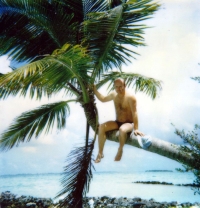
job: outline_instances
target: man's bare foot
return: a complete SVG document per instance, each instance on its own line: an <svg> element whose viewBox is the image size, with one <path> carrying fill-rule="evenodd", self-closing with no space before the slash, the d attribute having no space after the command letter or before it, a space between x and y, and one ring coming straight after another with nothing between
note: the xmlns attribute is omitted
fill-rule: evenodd
<svg viewBox="0 0 200 208"><path fill-rule="evenodd" d="M98 153L96 160L93 162L97 163L101 162L101 159L105 156L102 154Z"/></svg>
<svg viewBox="0 0 200 208"><path fill-rule="evenodd" d="M118 151L115 157L115 161L120 161L122 156L123 150L119 150L118 148Z"/></svg>

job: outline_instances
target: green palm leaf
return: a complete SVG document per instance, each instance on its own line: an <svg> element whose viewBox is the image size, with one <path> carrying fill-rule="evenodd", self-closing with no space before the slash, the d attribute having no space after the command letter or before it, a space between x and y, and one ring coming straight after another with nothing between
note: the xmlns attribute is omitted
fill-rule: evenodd
<svg viewBox="0 0 200 208"><path fill-rule="evenodd" d="M108 83L109 83L109 87L108 87L110 90L113 89L113 84L114 80L120 77L120 78L124 79L127 87L130 87L132 84L132 87L136 87L135 88L136 93L138 91L144 92L148 95L151 96L152 99L155 99L157 95L159 90L161 90L161 81L151 78L143 76L139 74L132 73L118 72L111 72L111 73L103 75L102 80L97 84L97 88L98 88Z"/></svg>
<svg viewBox="0 0 200 208"><path fill-rule="evenodd" d="M11 1L9 0L0 1L0 29L1 27L0 36L0 55L7 54L13 59L17 61L30 61L36 58L41 59L40 55L42 55L50 53L57 48L59 48L67 42L71 44L76 44L81 42L79 35L79 29L80 25L87 17L87 13L108 10L108 0L102 0L91 1L87 0L61 0L57 1L41 0L26 0L28 1L20 0Z"/></svg>
<svg viewBox="0 0 200 208"><path fill-rule="evenodd" d="M110 67L112 63L110 59L109 52L111 49L113 43L113 39L116 33L117 28L120 21L122 11L122 7L120 6L119 6L108 12L94 13L90 14L90 16L89 20L85 21L82 28L83 34L82 33L83 39L83 44L88 45L89 55L93 58L94 62L94 67L97 71L102 70L104 66L107 70ZM119 66L118 63L113 60L113 64L117 67Z"/></svg>
<svg viewBox="0 0 200 208"><path fill-rule="evenodd" d="M107 0L97 0L93 1L89 0L82 0L83 4L83 8L84 18L85 20L88 19L88 14L92 12L99 12L104 11L109 9L109 1Z"/></svg>
<svg viewBox="0 0 200 208"><path fill-rule="evenodd" d="M20 116L16 118L12 125L1 135L0 144L0 148L3 150L8 150L12 148L14 146L18 146L20 142L30 141L30 140L34 135L36 138L43 132L47 134L53 127L55 123L58 129L61 129L65 127L66 119L66 117L69 113L69 108L68 103L73 101L75 100L68 100L70 101L65 101L41 106L41 107L31 111L25 112Z"/></svg>
<svg viewBox="0 0 200 208"><path fill-rule="evenodd" d="M61 190L55 198L62 196L67 194L63 200L59 202L59 207L65 208L66 207L73 207L75 208L82 207L82 196L85 196L89 189L89 185L92 178L92 167L94 170L94 166L93 166L91 161L92 153L94 146L94 140L92 141L88 141L90 142L82 147L75 148L68 156L66 161L67 163L66 167L64 169L63 177L61 181L62 184L64 188Z"/></svg>
<svg viewBox="0 0 200 208"><path fill-rule="evenodd" d="M125 46L128 44L132 46L136 47L144 45L144 40L142 35L147 27L144 25L138 25L137 21L138 22L150 18L153 13L158 9L159 5L155 3L150 4L151 0L143 0L139 1L131 0L124 4L118 6L106 12L92 13L89 14L89 19L83 23L82 34L83 44L88 46L88 50L90 55L94 61L94 68L93 79L102 72L103 72L114 66L120 68L122 64L128 62L134 53L137 54L135 51L127 49Z"/></svg>
<svg viewBox="0 0 200 208"><path fill-rule="evenodd" d="M0 25L1 29L0 36L0 55L4 54L8 54L13 59L19 61L28 61L32 60L40 55L47 54L60 47L67 42L74 44L76 44L77 40L77 30L78 26L83 20L83 15L82 2L77 0L69 1L59 0L61 1L35 0L36 1L28 0L26 1L22 0L18 0L12 1L8 0L0 1Z"/></svg>
<svg viewBox="0 0 200 208"><path fill-rule="evenodd" d="M86 53L86 49L78 45L73 46L69 44L65 44L61 49L56 50L50 55L40 60L33 62L22 67L10 73L0 76L0 97L5 98L10 95L15 95L19 94L25 96L29 93L32 99L35 95L39 100L44 95L51 95L52 93L56 93L63 89L68 85L68 90L75 92L72 88L70 88L71 85L78 89L83 88L83 80L88 80L91 68L90 63L90 57Z"/></svg>
<svg viewBox="0 0 200 208"><path fill-rule="evenodd" d="M200 77L192 77L192 79L199 82L200 84Z"/></svg>

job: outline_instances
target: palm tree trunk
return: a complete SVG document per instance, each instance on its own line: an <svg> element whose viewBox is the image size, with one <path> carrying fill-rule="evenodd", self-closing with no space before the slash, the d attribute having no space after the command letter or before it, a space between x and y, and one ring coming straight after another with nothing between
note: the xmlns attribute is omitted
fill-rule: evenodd
<svg viewBox="0 0 200 208"><path fill-rule="evenodd" d="M82 105L82 106L84 110L85 115L88 123L92 128L95 132L96 127L98 124L97 118L98 114L97 110L96 109L96 104L94 102L94 96L89 103L83 104Z"/></svg>
<svg viewBox="0 0 200 208"><path fill-rule="evenodd" d="M152 142L148 149L144 149L147 151L163 156L181 163L186 165L190 166L195 164L195 158L194 158L189 155L185 153L180 151L179 148L180 146L166 141L155 138L152 138L151 141ZM126 144L142 149L142 148L139 144L137 137L130 137L130 133L127 138ZM111 141L119 142L118 137L117 135L119 134L118 131L111 131L107 133L107 139Z"/></svg>

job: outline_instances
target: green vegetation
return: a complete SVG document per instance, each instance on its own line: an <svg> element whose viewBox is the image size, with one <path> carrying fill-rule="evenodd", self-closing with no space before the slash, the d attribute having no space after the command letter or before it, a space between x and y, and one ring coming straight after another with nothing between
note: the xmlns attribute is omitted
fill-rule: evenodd
<svg viewBox="0 0 200 208"><path fill-rule="evenodd" d="M187 165L183 165L184 169L177 169L180 171L184 172L191 171L194 175L196 179L195 180L193 186L194 184L194 194L199 194L200 196L200 141L198 137L199 136L199 132L200 127L199 125L195 125L194 130L190 132L186 133L184 130L181 131L177 129L176 128L175 133L183 139L184 145L180 145L182 146L179 148L181 152L184 152L184 154L187 154L195 158L195 164L194 162L191 166Z"/></svg>
<svg viewBox="0 0 200 208"><path fill-rule="evenodd" d="M200 125L196 125L198 124L194 125L194 130L187 133L186 134L185 130L180 130L176 129L175 132L176 136L177 135L183 140L184 144L179 147L179 150L183 153L194 158L195 162L190 165L183 165L183 169L176 169L181 172L186 172L190 171L194 174L195 178L193 185L194 194L199 194L200 196L200 136L199 138L200 132ZM192 79L199 82L200 84L200 77L192 77Z"/></svg>

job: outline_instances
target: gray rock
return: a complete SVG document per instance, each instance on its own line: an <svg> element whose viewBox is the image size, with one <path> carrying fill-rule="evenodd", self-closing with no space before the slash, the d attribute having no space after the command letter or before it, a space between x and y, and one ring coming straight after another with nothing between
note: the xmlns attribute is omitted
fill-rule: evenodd
<svg viewBox="0 0 200 208"><path fill-rule="evenodd" d="M30 202L26 204L26 207L32 208L36 208L37 207L36 203L32 202Z"/></svg>
<svg viewBox="0 0 200 208"><path fill-rule="evenodd" d="M101 200L109 199L109 197L107 196L103 196L102 195Z"/></svg>
<svg viewBox="0 0 200 208"><path fill-rule="evenodd" d="M195 202L193 205L199 207L200 207L200 203Z"/></svg>
<svg viewBox="0 0 200 208"><path fill-rule="evenodd" d="M131 200L136 201L138 202L143 200L139 197L136 197Z"/></svg>
<svg viewBox="0 0 200 208"><path fill-rule="evenodd" d="M130 204L126 202L122 202L121 205L121 206L126 207Z"/></svg>
<svg viewBox="0 0 200 208"><path fill-rule="evenodd" d="M188 207L192 206L192 204L188 202L186 203L181 203L180 205L183 207Z"/></svg>
<svg viewBox="0 0 200 208"><path fill-rule="evenodd" d="M95 200L94 202L94 206L98 206L102 204L103 203L99 200Z"/></svg>
<svg viewBox="0 0 200 208"><path fill-rule="evenodd" d="M153 203L147 202L146 204L146 208L155 208L153 205Z"/></svg>
<svg viewBox="0 0 200 208"><path fill-rule="evenodd" d="M107 207L112 207L113 208L117 206L113 204L112 204L107 204Z"/></svg>
<svg viewBox="0 0 200 208"><path fill-rule="evenodd" d="M145 203L137 202L135 204L134 202L131 206L131 207L136 208L140 208L144 206L145 205L147 205Z"/></svg>
<svg viewBox="0 0 200 208"><path fill-rule="evenodd" d="M121 205L122 207L122 204L127 203L127 198L125 197L121 197L119 198L118 199L118 205Z"/></svg>
<svg viewBox="0 0 200 208"><path fill-rule="evenodd" d="M178 204L178 202L177 201L174 201L170 202L170 205L173 206L177 206Z"/></svg>
<svg viewBox="0 0 200 208"><path fill-rule="evenodd" d="M118 199L116 197L113 202L114 204L118 204Z"/></svg>
<svg viewBox="0 0 200 208"><path fill-rule="evenodd" d="M151 202L155 202L155 199L152 198L148 201Z"/></svg>

